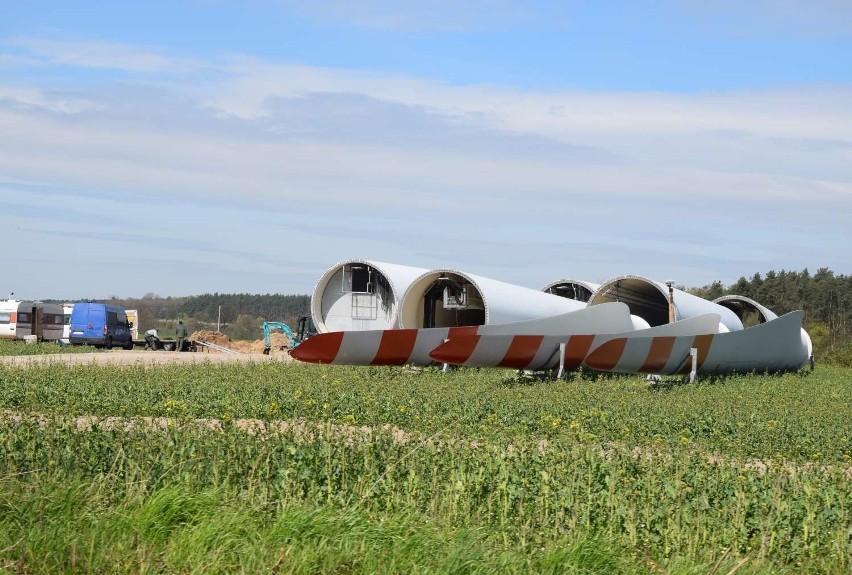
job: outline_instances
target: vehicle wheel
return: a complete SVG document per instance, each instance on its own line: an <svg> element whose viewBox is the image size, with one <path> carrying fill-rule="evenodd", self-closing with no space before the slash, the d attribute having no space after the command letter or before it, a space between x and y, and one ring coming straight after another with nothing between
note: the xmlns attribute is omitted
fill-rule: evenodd
<svg viewBox="0 0 852 575"><path fill-rule="evenodd" d="M111 338L107 338L105 346L106 351L107 350L111 350L112 348L112 338L110 337Z"/></svg>
<svg viewBox="0 0 852 575"><path fill-rule="evenodd" d="M129 351L133 349L134 345L132 341L130 341L125 344L123 348L124 350L128 350Z"/></svg>

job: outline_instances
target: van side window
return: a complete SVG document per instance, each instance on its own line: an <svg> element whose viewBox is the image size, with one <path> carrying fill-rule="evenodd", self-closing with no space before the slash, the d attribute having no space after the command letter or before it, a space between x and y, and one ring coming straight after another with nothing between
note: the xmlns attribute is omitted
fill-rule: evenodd
<svg viewBox="0 0 852 575"><path fill-rule="evenodd" d="M116 312L107 312L107 324L110 325L115 325L119 322L117 320L117 316Z"/></svg>
<svg viewBox="0 0 852 575"><path fill-rule="evenodd" d="M9 312L0 312L0 324L9 324L11 321L11 313Z"/></svg>

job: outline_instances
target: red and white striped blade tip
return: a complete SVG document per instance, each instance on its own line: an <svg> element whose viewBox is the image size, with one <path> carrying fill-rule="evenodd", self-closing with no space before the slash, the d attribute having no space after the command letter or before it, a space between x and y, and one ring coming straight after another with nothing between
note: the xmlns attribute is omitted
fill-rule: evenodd
<svg viewBox="0 0 852 575"><path fill-rule="evenodd" d="M290 356L302 362L329 364L333 362L337 355L343 339L344 332L331 332L315 335L304 341L291 351Z"/></svg>
<svg viewBox="0 0 852 575"><path fill-rule="evenodd" d="M434 348L429 354L430 358L440 363L445 363L453 365L462 365L469 359L481 336L473 335L469 336L454 337Z"/></svg>

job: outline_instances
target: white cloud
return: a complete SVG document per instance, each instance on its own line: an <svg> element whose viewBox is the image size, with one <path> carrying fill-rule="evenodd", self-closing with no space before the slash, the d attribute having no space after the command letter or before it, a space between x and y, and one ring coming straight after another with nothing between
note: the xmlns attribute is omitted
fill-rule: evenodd
<svg viewBox="0 0 852 575"><path fill-rule="evenodd" d="M850 254L819 247L852 241L847 221L852 199L852 88L837 86L702 94L543 92L485 85L452 86L418 78L271 64L248 57L193 65L222 72L201 82L169 73L185 64L183 59L140 60L133 46L112 51L111 67L137 73L91 87L0 85L0 195L65 193L62 202L110 197L129 210L147 213L131 236L141 245L145 234L173 238L163 229L179 222L191 236L208 238L180 249L181 257L214 269L219 264L254 277L288 240L274 241L284 228L310 221L299 234L305 261L315 261L318 272L344 255L434 267L456 258L474 273L512 274L536 261L562 262L523 283L538 287L564 274L600 280L621 273L650 273L676 265L694 275L678 280L695 285L772 267L830 266L842 273L852 267ZM59 230L76 250L100 240L71 220ZM61 66L101 65L104 60L89 53ZM706 261L709 268L699 275L696 260ZM831 259L813 263L815 252ZM33 242L47 232L38 227Z"/></svg>
<svg viewBox="0 0 852 575"><path fill-rule="evenodd" d="M3 43L26 51L33 57L41 59L43 63L49 64L87 68L110 69L141 73L172 72L184 72L206 67L196 60L169 56L158 50L117 43L90 41L57 40L27 37L6 38ZM16 62L23 63L22 58L15 58Z"/></svg>
<svg viewBox="0 0 852 575"><path fill-rule="evenodd" d="M735 91L724 93L692 94L556 91L543 93L498 86L451 86L435 81L341 70L271 65L242 59L233 63L232 74L225 79L207 103L224 114L245 118L261 117L269 113L267 106L270 98L295 98L320 93L343 93L360 94L380 101L393 102L434 112L460 123L486 123L495 128L558 137L610 134L687 133L718 131L757 133L763 136L847 140L852 126L852 87L832 86L808 88Z"/></svg>
<svg viewBox="0 0 852 575"><path fill-rule="evenodd" d="M33 87L21 86L0 86L0 101L18 105L29 108L35 108L50 112L65 114L75 114L94 109L98 107L95 103L83 97L73 95L47 92Z"/></svg>
<svg viewBox="0 0 852 575"><path fill-rule="evenodd" d="M21 67L34 68L43 65L39 59L30 57L25 57L9 54L0 54L0 69L7 68L16 68Z"/></svg>

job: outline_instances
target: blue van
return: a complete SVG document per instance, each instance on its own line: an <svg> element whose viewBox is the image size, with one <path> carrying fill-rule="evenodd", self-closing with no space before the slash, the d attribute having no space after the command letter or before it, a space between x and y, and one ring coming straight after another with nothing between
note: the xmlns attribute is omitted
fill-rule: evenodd
<svg viewBox="0 0 852 575"><path fill-rule="evenodd" d="M69 341L73 345L90 345L110 349L114 346L119 346L129 350L133 348L133 343L131 331L132 325L128 320L125 310L121 307L98 303L75 303L71 312Z"/></svg>

